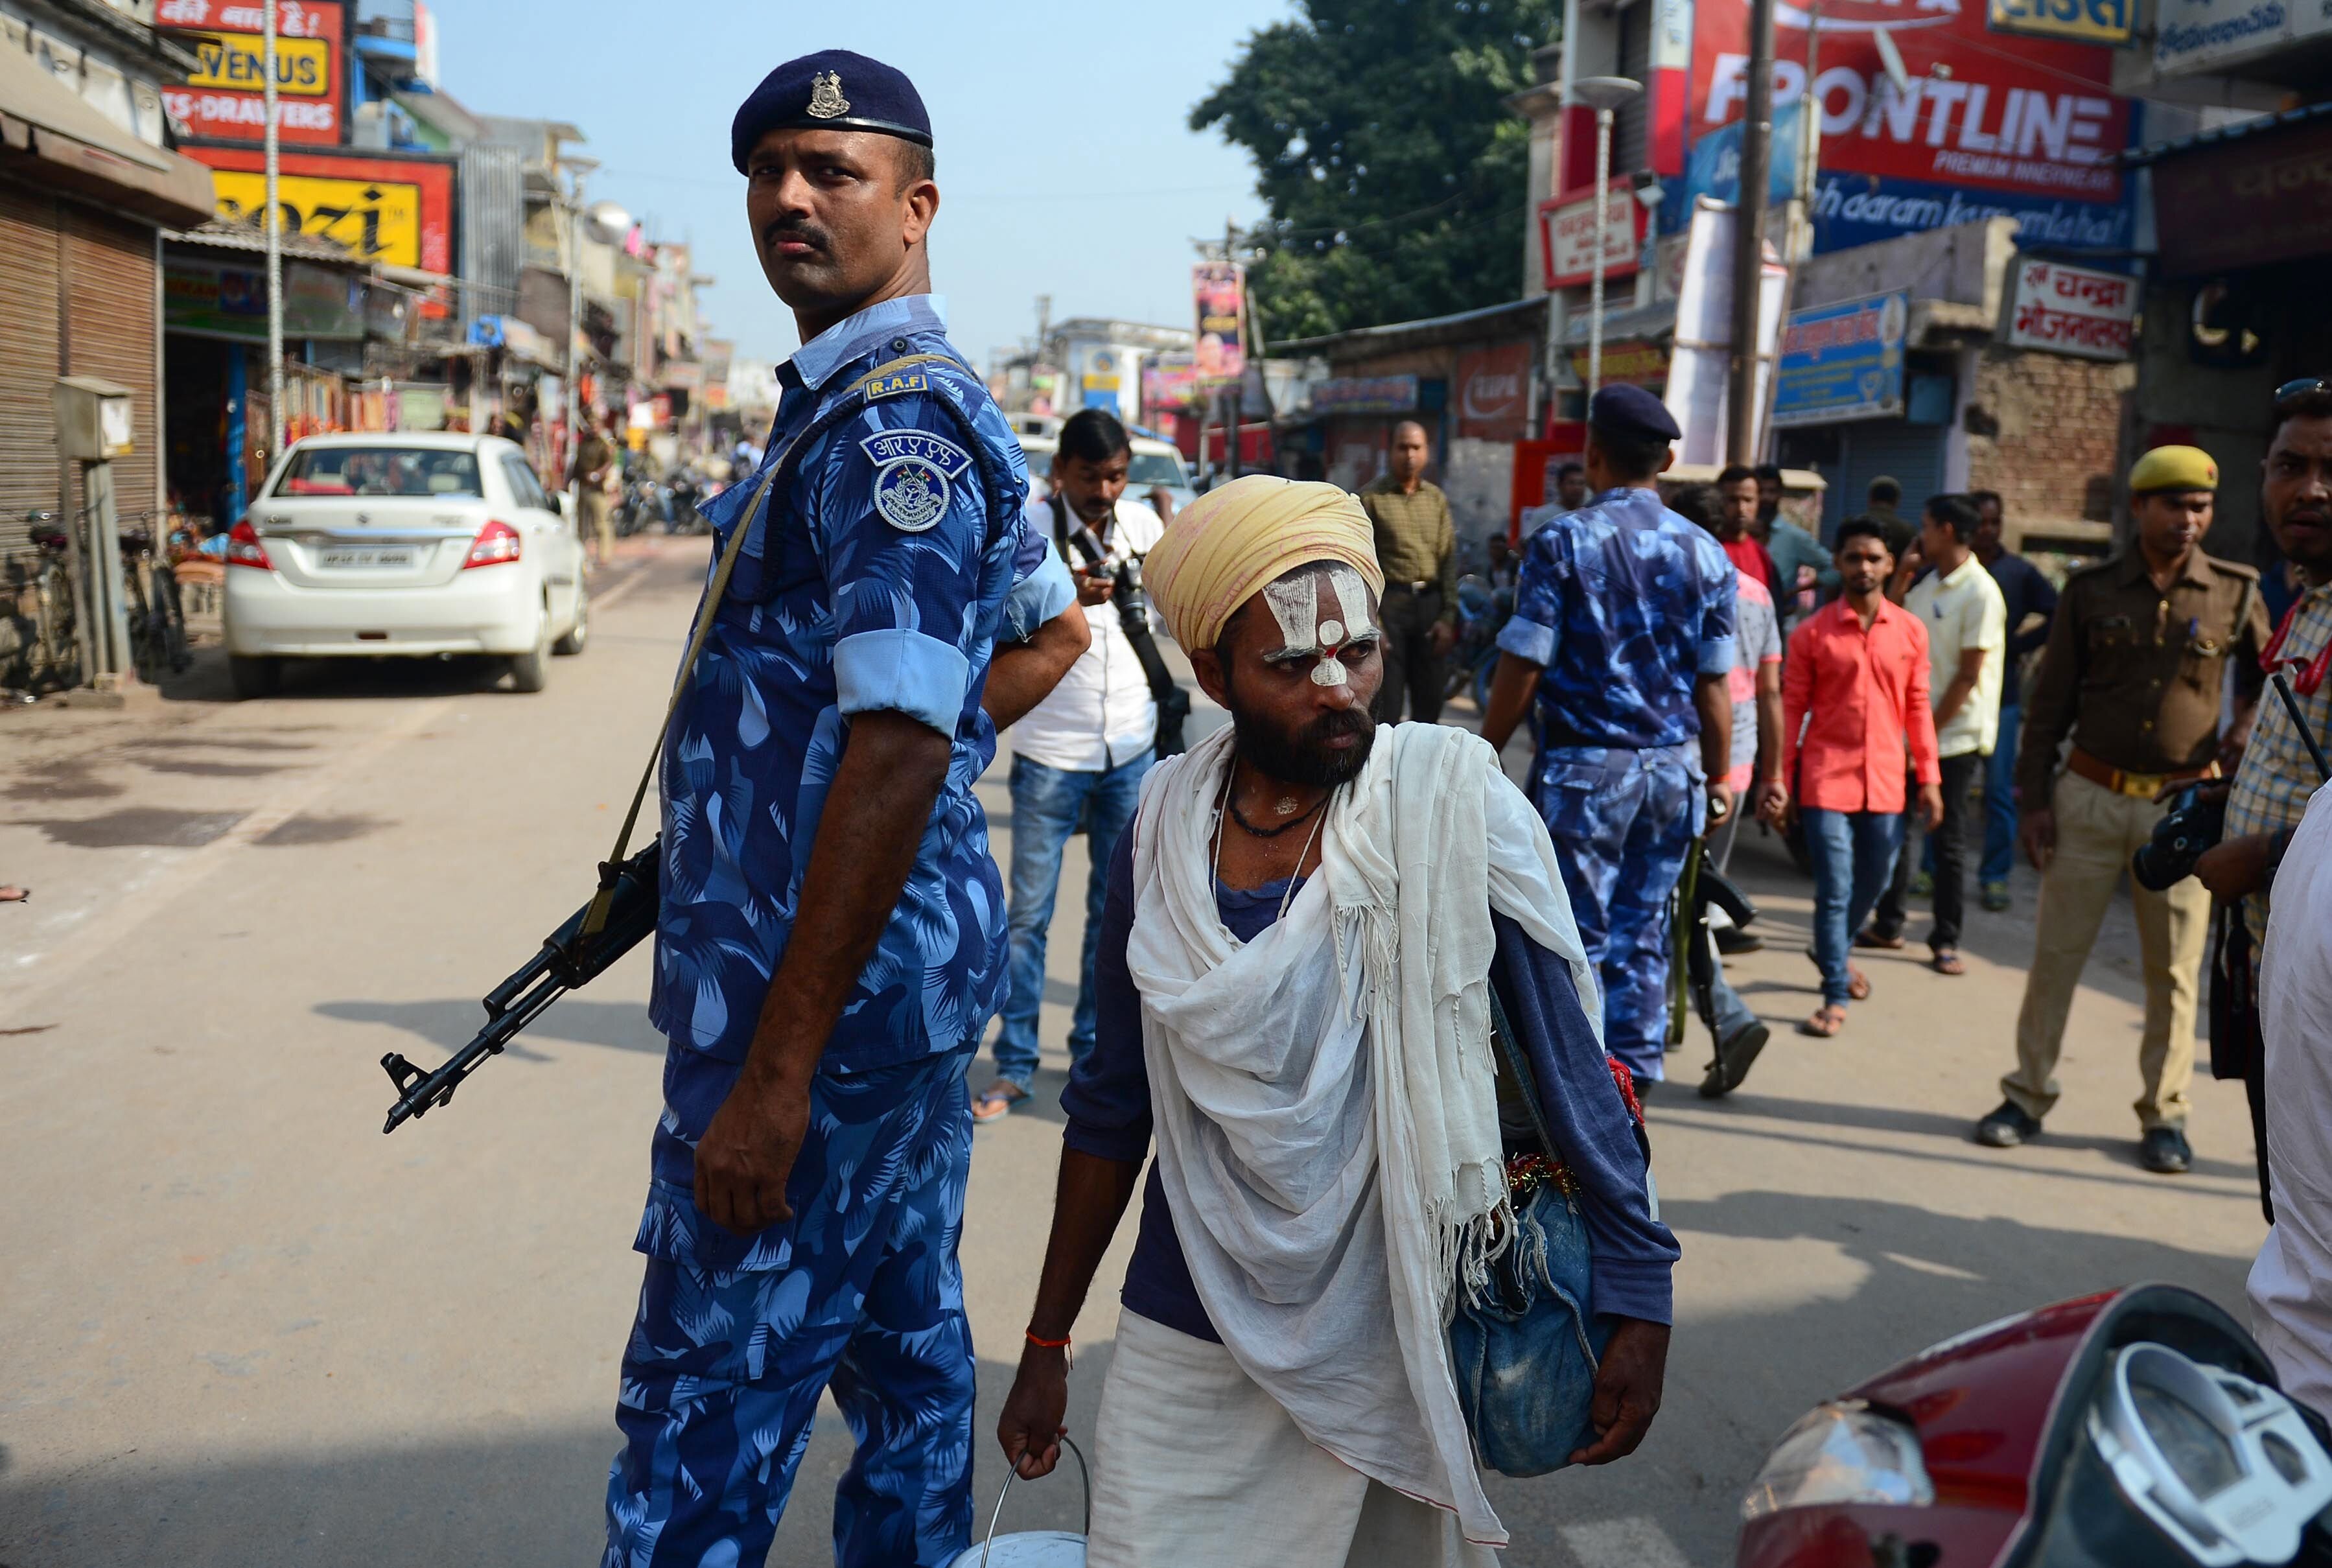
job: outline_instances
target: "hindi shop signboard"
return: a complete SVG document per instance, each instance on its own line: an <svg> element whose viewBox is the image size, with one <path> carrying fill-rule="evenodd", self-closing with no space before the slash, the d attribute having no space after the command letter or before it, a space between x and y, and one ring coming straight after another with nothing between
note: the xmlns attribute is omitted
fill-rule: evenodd
<svg viewBox="0 0 2332 1568"><path fill-rule="evenodd" d="M1904 410L1905 369L1904 347L1909 301L1907 291L1806 308L1789 314L1782 332L1772 421L1779 427L1901 416Z"/></svg>
<svg viewBox="0 0 2332 1568"><path fill-rule="evenodd" d="M1418 406L1419 378L1413 374L1386 377L1331 378L1313 385L1309 400L1311 411L1318 415L1395 415L1413 412Z"/></svg>
<svg viewBox="0 0 2332 1568"><path fill-rule="evenodd" d="M1988 26L1996 32L2110 46L2127 45L2133 38L2133 0L1988 0Z"/></svg>
<svg viewBox="0 0 2332 1568"><path fill-rule="evenodd" d="M286 152L280 157L279 196L289 229L339 244L358 259L441 273L452 272L454 166L444 161ZM224 222L258 227L266 205L263 156L260 149L196 147L185 150L213 170L217 215Z"/></svg>
<svg viewBox="0 0 2332 1568"><path fill-rule="evenodd" d="M2136 280L2125 274L2078 267L2056 262L2020 258L2014 271L2014 287L2006 340L2011 347L2040 349L2086 358L2118 361L2130 358L2138 299Z"/></svg>
<svg viewBox="0 0 2332 1568"><path fill-rule="evenodd" d="M1585 194L1541 204L1546 286L1551 290L1591 282L1593 273L1596 234L1595 202L1591 189ZM1642 206L1635 198L1630 183L1623 178L1608 186L1604 232L1604 274L1607 281L1631 275L1638 270L1642 241Z"/></svg>
<svg viewBox="0 0 2332 1568"><path fill-rule="evenodd" d="M1199 380L1209 382L1236 381L1243 376L1245 368L1242 329L1244 268L1237 263L1208 262L1196 264L1192 270L1195 318L1194 361Z"/></svg>
<svg viewBox="0 0 2332 1568"><path fill-rule="evenodd" d="M156 25L164 35L196 55L200 63L185 86L164 88L162 94L167 111L198 139L257 142L264 140L264 14L253 0L159 0ZM278 33L276 69L280 138L286 142L336 146L343 141L345 13L340 0L276 0Z"/></svg>

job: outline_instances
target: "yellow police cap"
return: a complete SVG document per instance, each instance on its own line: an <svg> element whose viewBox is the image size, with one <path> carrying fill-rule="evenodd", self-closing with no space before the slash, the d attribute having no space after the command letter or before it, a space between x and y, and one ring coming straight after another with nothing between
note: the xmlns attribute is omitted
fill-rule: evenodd
<svg viewBox="0 0 2332 1568"><path fill-rule="evenodd" d="M2219 465L2206 452L2190 445L2165 445L2145 453L2129 473L2129 491L2134 494L2158 492L2216 491L2219 482Z"/></svg>

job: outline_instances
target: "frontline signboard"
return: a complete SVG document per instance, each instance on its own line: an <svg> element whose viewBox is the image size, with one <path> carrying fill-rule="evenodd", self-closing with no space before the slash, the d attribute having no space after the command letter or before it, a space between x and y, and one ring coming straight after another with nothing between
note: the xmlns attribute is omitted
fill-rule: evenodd
<svg viewBox="0 0 2332 1568"><path fill-rule="evenodd" d="M194 53L201 64L185 86L163 89L166 108L197 139L260 142L264 139L264 14L253 0L160 0L157 12L158 29ZM281 138L286 142L333 145L342 143L344 9L339 0L276 0L278 117Z"/></svg>
<svg viewBox="0 0 2332 1568"><path fill-rule="evenodd" d="M1820 249L1829 250L1997 215L2020 216L2025 243L2099 247L2129 245L2132 218L2117 157L2130 139L2131 106L2110 91L2112 52L2094 45L1992 34L1980 0L1829 0L1819 7L1818 72L1811 94L1821 111L1821 143L1813 207ZM1741 119L1745 108L1748 0L1698 0L1690 110L1696 139ZM1777 0L1776 103L1797 100L1807 92L1805 62L1814 16L1799 5ZM1900 53L1907 81L1898 89L1883 64L1877 38L1883 33Z"/></svg>

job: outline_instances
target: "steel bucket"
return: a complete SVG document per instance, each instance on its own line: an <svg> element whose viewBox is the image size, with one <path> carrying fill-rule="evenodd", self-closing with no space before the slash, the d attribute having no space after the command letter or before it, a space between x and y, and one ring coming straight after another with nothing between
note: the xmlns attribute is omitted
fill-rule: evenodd
<svg viewBox="0 0 2332 1568"><path fill-rule="evenodd" d="M968 1549L951 1563L948 1568L1084 1568L1086 1560L1085 1544L1090 1529L1091 1498L1090 1471L1081 1449L1064 1434L1062 1440L1077 1460L1085 1488L1084 1532L1046 1531L1018 1533L999 1537L995 1534L1015 1472L1009 1468L991 1518L987 1540Z"/></svg>

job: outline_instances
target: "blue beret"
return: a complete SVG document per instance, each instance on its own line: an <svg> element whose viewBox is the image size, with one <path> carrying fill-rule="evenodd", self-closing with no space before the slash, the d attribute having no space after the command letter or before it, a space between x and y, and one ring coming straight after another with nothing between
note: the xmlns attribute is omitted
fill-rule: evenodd
<svg viewBox="0 0 2332 1568"><path fill-rule="evenodd" d="M930 147L933 141L927 112L918 91L903 72L852 51L828 50L795 59L771 71L739 109L731 124L732 162L741 174L746 172L750 153L766 133L779 129L825 129L879 132Z"/></svg>
<svg viewBox="0 0 2332 1568"><path fill-rule="evenodd" d="M1589 425L1617 435L1646 440L1674 441L1680 437L1680 429L1662 402L1645 388L1627 383L1604 387L1598 391L1590 408Z"/></svg>

